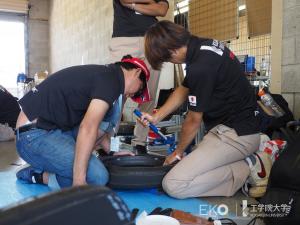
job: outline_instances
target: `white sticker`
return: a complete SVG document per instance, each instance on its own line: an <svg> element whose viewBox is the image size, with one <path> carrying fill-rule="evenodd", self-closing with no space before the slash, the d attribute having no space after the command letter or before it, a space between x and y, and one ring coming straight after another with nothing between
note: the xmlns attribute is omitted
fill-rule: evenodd
<svg viewBox="0 0 300 225"><path fill-rule="evenodd" d="M110 151L117 152L119 151L120 145L120 139L117 135L116 137L111 137L110 142Z"/></svg>
<svg viewBox="0 0 300 225"><path fill-rule="evenodd" d="M196 106L197 105L197 101L196 96L188 96L189 102L191 106Z"/></svg>

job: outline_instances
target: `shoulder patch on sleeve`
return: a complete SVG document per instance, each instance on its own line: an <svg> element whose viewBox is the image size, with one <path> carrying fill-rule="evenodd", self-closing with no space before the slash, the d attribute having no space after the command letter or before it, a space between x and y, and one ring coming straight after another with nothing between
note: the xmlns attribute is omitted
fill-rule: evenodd
<svg viewBox="0 0 300 225"><path fill-rule="evenodd" d="M206 50L214 52L221 56L223 55L223 51L220 49L214 46L204 46L204 45L200 47L200 50Z"/></svg>
<svg viewBox="0 0 300 225"><path fill-rule="evenodd" d="M196 106L197 104L197 100L196 96L190 96L192 95L188 96L188 98L190 106Z"/></svg>

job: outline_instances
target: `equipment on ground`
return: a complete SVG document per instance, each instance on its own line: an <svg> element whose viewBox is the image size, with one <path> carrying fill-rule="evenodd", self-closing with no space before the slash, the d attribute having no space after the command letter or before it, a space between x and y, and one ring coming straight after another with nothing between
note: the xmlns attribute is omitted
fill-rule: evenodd
<svg viewBox="0 0 300 225"><path fill-rule="evenodd" d="M112 188L123 189L134 189L153 188L157 188L161 187L162 180L165 175L174 165L169 165L163 166L164 161L166 157L144 154L146 155L128 156L123 156L101 157L102 161L108 170L110 175L108 186Z"/></svg>
<svg viewBox="0 0 300 225"><path fill-rule="evenodd" d="M81 225L85 224L92 225L132 225L136 224L131 219L131 213L126 205L116 194L106 187L96 186L81 186L66 189L40 197L35 198L12 207L0 210L0 225L51 225L56 224Z"/></svg>
<svg viewBox="0 0 300 225"><path fill-rule="evenodd" d="M160 139L155 140L156 143L161 143L165 145L169 145L168 153L170 154L171 153L175 150L176 146L176 144L174 136L166 136L153 124L149 122L149 128L156 134L160 136ZM141 118L142 114L139 110L135 109L133 112L137 117Z"/></svg>

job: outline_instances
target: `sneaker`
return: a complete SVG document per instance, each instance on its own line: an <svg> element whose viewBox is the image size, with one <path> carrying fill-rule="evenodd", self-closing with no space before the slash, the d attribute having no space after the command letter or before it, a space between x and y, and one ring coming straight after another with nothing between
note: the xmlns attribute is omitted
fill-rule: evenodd
<svg viewBox="0 0 300 225"><path fill-rule="evenodd" d="M272 161L270 155L265 152L258 152L254 154L256 158L256 161L254 165L250 165L250 175L248 179L248 183L250 184L249 192L248 192L250 197L252 197L256 198L261 197L265 194L272 165Z"/></svg>
<svg viewBox="0 0 300 225"><path fill-rule="evenodd" d="M43 172L39 170L34 169L32 166L27 166L27 167L20 169L16 174L17 179L18 179L24 182L24 183L31 184L37 183L39 184L43 184Z"/></svg>
<svg viewBox="0 0 300 225"><path fill-rule="evenodd" d="M242 187L241 190L244 195L248 197L249 197L249 193L250 185L248 180L248 178Z"/></svg>
<svg viewBox="0 0 300 225"><path fill-rule="evenodd" d="M248 193L250 197L255 198L260 198L264 196L266 192L267 186L258 186L256 187L252 187L249 189L249 193Z"/></svg>

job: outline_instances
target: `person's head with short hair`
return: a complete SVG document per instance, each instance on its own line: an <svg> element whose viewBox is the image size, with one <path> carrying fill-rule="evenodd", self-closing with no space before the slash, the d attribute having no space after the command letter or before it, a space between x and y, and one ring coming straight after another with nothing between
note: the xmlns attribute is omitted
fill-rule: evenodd
<svg viewBox="0 0 300 225"><path fill-rule="evenodd" d="M133 57L130 55L125 55L120 62L116 62L116 64L121 66L122 69L124 74L125 84L125 95L132 98L132 100L140 104L151 100L148 88L147 81L148 81L150 77L150 73L145 63L142 59Z"/></svg>
<svg viewBox="0 0 300 225"><path fill-rule="evenodd" d="M174 23L169 21L163 20L151 26L148 30L145 35L145 53L146 57L153 69L159 70L162 66L163 62L182 63L185 61L186 48L190 38L191 34L183 27Z"/></svg>

